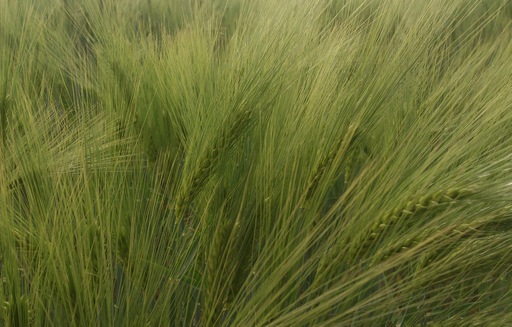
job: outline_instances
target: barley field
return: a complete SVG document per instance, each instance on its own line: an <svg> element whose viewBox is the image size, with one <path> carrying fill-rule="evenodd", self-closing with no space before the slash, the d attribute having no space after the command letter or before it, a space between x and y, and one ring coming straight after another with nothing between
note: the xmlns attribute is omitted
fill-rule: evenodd
<svg viewBox="0 0 512 327"><path fill-rule="evenodd" d="M0 0L0 326L512 326L512 1L503 0Z"/></svg>

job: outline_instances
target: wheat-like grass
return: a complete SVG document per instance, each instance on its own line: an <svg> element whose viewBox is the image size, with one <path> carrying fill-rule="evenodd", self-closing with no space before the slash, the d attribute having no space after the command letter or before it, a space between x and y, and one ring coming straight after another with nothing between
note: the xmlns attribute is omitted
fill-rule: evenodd
<svg viewBox="0 0 512 327"><path fill-rule="evenodd" d="M120 259L125 263L127 263L129 258L130 244L130 235L126 232L126 227L122 226L123 227L120 227L118 232L113 235L115 240L116 240L117 250Z"/></svg>
<svg viewBox="0 0 512 327"><path fill-rule="evenodd" d="M116 60L109 63L114 76L117 82L123 98L126 102L126 108L130 108L133 103L134 97L134 88L133 83L129 77L125 72L120 62Z"/></svg>
<svg viewBox="0 0 512 327"><path fill-rule="evenodd" d="M349 154L345 168L344 177L345 184L347 184L348 185L350 180L353 173L353 169L357 159L355 151L354 151Z"/></svg>
<svg viewBox="0 0 512 327"><path fill-rule="evenodd" d="M423 268L427 266L431 263L437 260L441 257L443 253L448 253L450 249L460 245L460 242L472 237L480 235L486 235L484 231L486 223L476 223L472 224L462 223L450 228L444 233L440 237L444 242L445 246L437 248L433 250L427 251L421 257L417 264L417 269Z"/></svg>
<svg viewBox="0 0 512 327"><path fill-rule="evenodd" d="M0 146L2 146L1 151L4 151L5 143L6 145L7 132L6 127L7 129L7 120L8 114L9 100L7 92L7 85L4 85L4 88L2 96L1 94L0 105Z"/></svg>
<svg viewBox="0 0 512 327"><path fill-rule="evenodd" d="M374 265L386 260L395 255L397 255L411 249L419 244L428 238L431 234L422 232L408 237L405 237L397 241L390 246L377 252L372 258L372 262L371 265ZM467 238L478 233L480 229L471 224L460 224L452 228L446 233L444 237L449 238L457 237L460 238ZM426 261L431 261L436 255L428 255L429 259ZM421 259L425 261L425 258Z"/></svg>
<svg viewBox="0 0 512 327"><path fill-rule="evenodd" d="M444 191L440 191L417 198L409 201L405 204L385 213L379 218L374 221L370 230L362 234L362 238L353 245L354 249L367 249L373 243L379 239L392 227L398 223L408 225L408 220L414 219L413 217L442 207L464 199L473 194L473 190L465 188L451 188Z"/></svg>
<svg viewBox="0 0 512 327"><path fill-rule="evenodd" d="M331 274L334 267L333 263L339 255L340 251L346 251L345 259L354 262L359 259L363 259L370 247L383 236L391 228L398 223L409 224L405 219L411 219L415 216L434 210L463 199L475 193L473 190L461 188L452 188L445 190L436 192L410 200L405 204L387 212L379 218L357 238L346 237L340 241L335 249L330 249L322 256L317 269L315 280L322 281L328 280L328 276ZM379 251L371 259L370 265L374 265L398 252L408 249L419 243L422 239L423 235L415 235L417 236L405 237L390 247Z"/></svg>
<svg viewBox="0 0 512 327"><path fill-rule="evenodd" d="M336 265L332 264L339 258L339 254L346 250L346 244L348 243L348 239L346 242L342 241L340 246L328 249L322 256L318 263L315 273L314 281L311 288L314 289L320 286L326 286L325 283L329 281L334 269Z"/></svg>
<svg viewBox="0 0 512 327"><path fill-rule="evenodd" d="M233 222L224 216L222 220L218 225L214 233L212 241L206 260L206 278L207 286L205 290L205 315L208 321L217 322L222 313L229 305L229 293L230 293L234 270L236 269L236 260L232 262L230 254L233 226Z"/></svg>
<svg viewBox="0 0 512 327"><path fill-rule="evenodd" d="M29 326L31 323L30 315L31 317L30 303L28 297L24 295L17 297L12 297L7 301L5 301L3 307L4 315L6 318L7 326Z"/></svg>
<svg viewBox="0 0 512 327"><path fill-rule="evenodd" d="M155 143L154 136L153 132L148 132L148 128L144 128L144 122L140 120L140 116L138 113L134 113L132 121L133 125L138 133L140 133L140 136L144 145L144 149L148 157L151 162L155 162L159 153L159 152Z"/></svg>
<svg viewBox="0 0 512 327"><path fill-rule="evenodd" d="M348 129L343 138L337 141L333 148L322 157L315 169L312 177L308 183L303 202L303 207L307 207L307 205L311 199L319 185L320 182L325 175L329 172L335 159L341 161L348 152L351 145L355 142L357 130L357 125L350 125Z"/></svg>
<svg viewBox="0 0 512 327"><path fill-rule="evenodd" d="M250 125L253 115L253 111L249 110L238 112L234 115L232 120L224 125L224 127L213 141L211 146L201 158L197 167L192 173L190 178L181 189L176 198L174 210L176 222L180 221L186 216L185 212L190 204L210 178L219 160L221 154L225 154L229 149L233 147L236 142Z"/></svg>
<svg viewBox="0 0 512 327"><path fill-rule="evenodd" d="M486 325L510 325L511 281L509 258L512 241L510 230L512 123L510 82L512 49L508 1L380 0L285 1L271 0L130 1L61 0L0 1L0 308L0 326L94 325L217 326L372 326L467 325L476 321ZM478 194L445 188L449 186L478 186ZM427 189L439 192L406 199L408 192ZM119 133L112 135L111 127L119 120Z"/></svg>

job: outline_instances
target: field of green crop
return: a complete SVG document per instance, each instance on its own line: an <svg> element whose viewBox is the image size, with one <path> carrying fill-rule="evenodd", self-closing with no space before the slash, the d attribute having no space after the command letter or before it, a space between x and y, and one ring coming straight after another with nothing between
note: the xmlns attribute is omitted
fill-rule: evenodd
<svg viewBox="0 0 512 327"><path fill-rule="evenodd" d="M512 324L512 1L503 0L0 0L0 326L506 326Z"/></svg>

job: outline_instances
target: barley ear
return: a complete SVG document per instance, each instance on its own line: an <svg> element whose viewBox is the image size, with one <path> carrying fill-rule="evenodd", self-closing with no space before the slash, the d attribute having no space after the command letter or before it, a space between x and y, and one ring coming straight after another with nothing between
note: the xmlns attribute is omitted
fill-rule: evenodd
<svg viewBox="0 0 512 327"><path fill-rule="evenodd" d="M462 223L450 229L443 237L447 240L452 240L446 244L451 244L447 247L444 247L433 250L426 253L420 260L417 265L418 268L423 268L427 266L434 261L439 259L443 253L447 253L448 249L460 244L459 240L460 241L476 235L480 232L480 226L476 226L471 224Z"/></svg>
<svg viewBox="0 0 512 327"><path fill-rule="evenodd" d="M350 125L344 137L338 141L332 149L324 155L315 169L313 175L308 184L304 197L303 203L303 207L307 207L309 202L313 195L316 190L319 183L322 179L329 171L331 167L337 156L345 156L350 146L354 143L355 137L354 137L357 130L357 125Z"/></svg>
<svg viewBox="0 0 512 327"><path fill-rule="evenodd" d="M388 259L396 254L401 253L410 249L419 243L419 238L412 237L408 237L398 241L391 246L380 251L373 257L370 266L373 266L383 261Z"/></svg>
<svg viewBox="0 0 512 327"><path fill-rule="evenodd" d="M403 222L405 226L409 225L412 219L420 214L431 211L451 203L455 203L473 194L473 190L461 188L450 188L450 189L429 194L409 201L402 205L397 207L390 211L386 212L381 216L375 220L369 229L363 233L358 242L354 242L352 250L356 252L363 251L364 254L374 242L379 239L393 226L399 222Z"/></svg>
<svg viewBox="0 0 512 327"><path fill-rule="evenodd" d="M188 207L211 177L221 155L230 150L241 137L251 124L254 111L248 110L237 112L231 120L226 123L223 128L214 140L211 147L207 150L205 154L200 160L196 168L191 175L193 177L186 182L177 196L174 208L175 216L177 223L184 219L188 220L186 212Z"/></svg>

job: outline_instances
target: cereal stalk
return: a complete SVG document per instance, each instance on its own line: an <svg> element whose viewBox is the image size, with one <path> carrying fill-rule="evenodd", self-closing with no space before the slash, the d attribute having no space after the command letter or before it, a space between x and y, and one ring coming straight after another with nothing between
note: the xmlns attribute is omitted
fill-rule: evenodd
<svg viewBox="0 0 512 327"><path fill-rule="evenodd" d="M8 301L4 302L3 310L5 311L7 326L29 326L31 319L30 320L31 313L29 299L23 295L19 297L11 297Z"/></svg>
<svg viewBox="0 0 512 327"><path fill-rule="evenodd" d="M208 255L206 262L206 276L207 286L205 290L205 305L208 319L215 321L219 318L218 316L222 313L224 305L226 304L229 289L225 286L229 285L232 274L224 268L226 264L226 249L229 249L230 236L233 226L232 222L228 219L223 219L218 225L213 238L211 247L209 248Z"/></svg>

